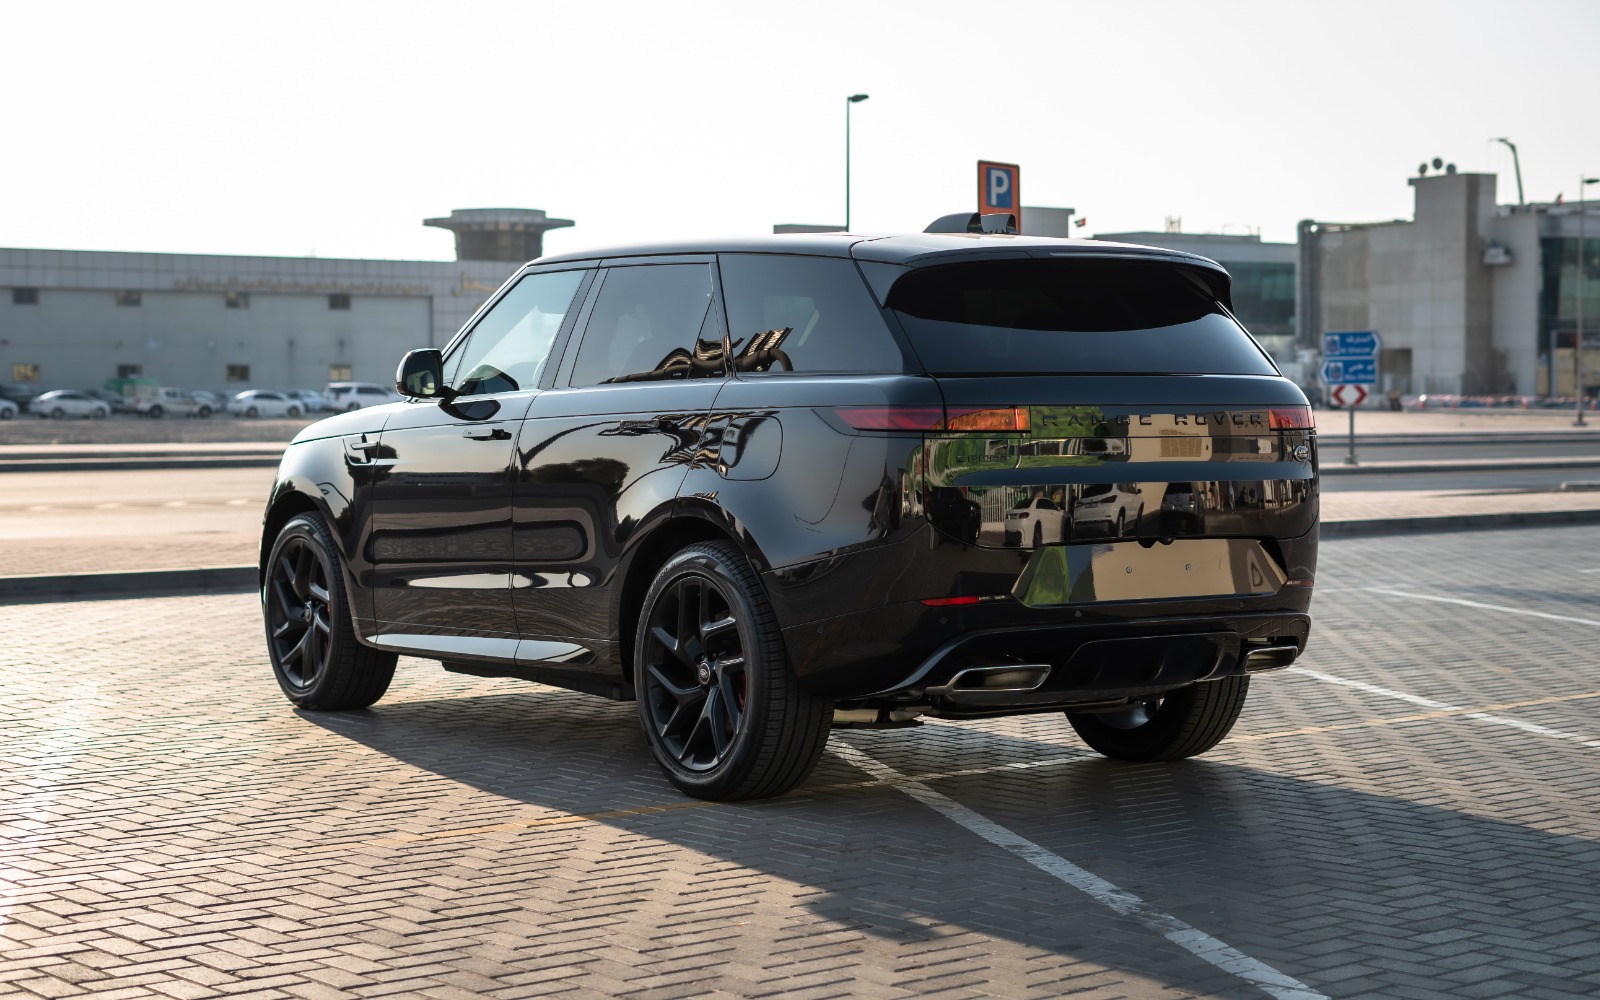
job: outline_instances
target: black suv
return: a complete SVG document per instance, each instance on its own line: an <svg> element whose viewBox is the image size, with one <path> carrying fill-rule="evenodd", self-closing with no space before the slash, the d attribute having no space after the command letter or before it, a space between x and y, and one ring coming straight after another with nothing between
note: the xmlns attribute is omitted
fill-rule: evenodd
<svg viewBox="0 0 1600 1000"><path fill-rule="evenodd" d="M1242 709L1251 673L1289 665L1306 644L1317 538L1318 486L1313 421L1305 398L1231 316L1228 273L1206 258L1144 247L1002 235L926 234L877 238L832 234L646 246L540 259L517 272L447 347L408 353L396 377L406 401L334 416L304 429L286 452L264 517L261 581L270 659L288 699L306 710L354 709L375 703L390 683L398 653L435 659L454 672L538 681L636 703L648 744L671 782L690 795L728 800L777 794L801 782L821 755L831 725L902 727L922 716L956 719L1061 711L1089 746L1114 758L1144 761L1194 756L1221 741Z"/></svg>

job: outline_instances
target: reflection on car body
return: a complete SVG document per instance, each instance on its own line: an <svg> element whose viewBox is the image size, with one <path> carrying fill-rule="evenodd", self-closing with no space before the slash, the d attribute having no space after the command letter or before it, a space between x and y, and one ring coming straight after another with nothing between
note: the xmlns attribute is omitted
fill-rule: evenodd
<svg viewBox="0 0 1600 1000"><path fill-rule="evenodd" d="M836 234L641 247L541 259L518 271L447 347L407 354L395 380L406 401L341 413L306 428L285 453L262 529L262 581L269 654L286 696L306 709L358 708L381 697L399 652L428 657L467 674L526 678L636 702L647 742L666 776L688 794L723 800L776 794L802 781L821 754L835 709L891 727L923 715L959 719L1058 710L1093 748L1123 760L1171 759L1201 753L1226 734L1256 673L1292 663L1308 639L1319 493L1311 409L1229 314L1227 273L1208 260L1163 250L1011 236L860 237Z"/></svg>

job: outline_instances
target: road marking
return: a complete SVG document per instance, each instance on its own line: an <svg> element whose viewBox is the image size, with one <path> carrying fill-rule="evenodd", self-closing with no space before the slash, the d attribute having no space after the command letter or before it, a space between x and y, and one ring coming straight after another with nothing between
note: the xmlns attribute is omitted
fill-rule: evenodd
<svg viewBox="0 0 1600 1000"><path fill-rule="evenodd" d="M1265 733L1234 735L1229 737L1229 743L1261 741L1291 736L1299 736L1391 725L1471 714L1504 711L1544 705L1600 698L1600 690L1576 694L1556 696L1466 709L1443 710L1399 716L1375 718L1354 722L1303 727L1298 729L1276 731Z"/></svg>
<svg viewBox="0 0 1600 1000"><path fill-rule="evenodd" d="M1383 588L1365 588L1370 592L1391 596L1443 603L1551 620L1569 622L1588 625L1600 626L1600 620L1561 615L1462 599L1420 594Z"/></svg>
<svg viewBox="0 0 1600 1000"><path fill-rule="evenodd" d="M1132 919L1204 961L1251 984L1279 1000L1326 1000L1324 995L1173 916L1157 910L1137 896L1076 865L940 793L922 781L911 779L854 747L833 742L828 748L837 756L874 777L887 781L904 793L990 843L1005 850L1085 894L1120 915Z"/></svg>
<svg viewBox="0 0 1600 1000"><path fill-rule="evenodd" d="M1592 568L1577 571L1581 574L1589 574L1600 573L1600 568Z"/></svg>
<svg viewBox="0 0 1600 1000"><path fill-rule="evenodd" d="M27 511L34 512L41 512L48 511L53 509L51 505L33 505L25 508Z"/></svg>
<svg viewBox="0 0 1600 1000"><path fill-rule="evenodd" d="M1286 670L1322 681L1434 709L1444 714L1456 715L1473 720L1516 729L1538 735L1574 742L1589 748L1600 749L1600 740L1594 740L1578 734L1539 725L1483 711L1460 707L1363 682L1333 675L1302 666L1291 666Z"/></svg>

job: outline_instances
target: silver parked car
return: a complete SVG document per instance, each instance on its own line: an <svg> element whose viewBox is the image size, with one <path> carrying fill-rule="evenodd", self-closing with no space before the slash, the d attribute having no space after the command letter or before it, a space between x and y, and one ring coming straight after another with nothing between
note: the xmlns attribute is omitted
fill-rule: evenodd
<svg viewBox="0 0 1600 1000"><path fill-rule="evenodd" d="M402 398L391 386L385 386L372 383L350 382L333 382L328 384L323 395L324 405L329 409L336 412L348 411L398 401Z"/></svg>
<svg viewBox="0 0 1600 1000"><path fill-rule="evenodd" d="M42 418L63 419L69 416L99 419L109 416L111 409L109 404L85 392L74 390L56 390L41 394L29 404L29 410Z"/></svg>

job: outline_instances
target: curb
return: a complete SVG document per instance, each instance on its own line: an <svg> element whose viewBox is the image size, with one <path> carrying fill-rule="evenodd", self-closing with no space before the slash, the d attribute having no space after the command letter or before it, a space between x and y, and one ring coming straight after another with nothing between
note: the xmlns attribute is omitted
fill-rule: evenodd
<svg viewBox="0 0 1600 1000"><path fill-rule="evenodd" d="M1497 459L1427 461L1399 463L1376 462L1351 466L1336 462L1324 461L1319 465L1318 474L1324 478L1332 476L1387 475L1497 471L1528 471L1600 468L1600 457L1576 457L1570 458Z"/></svg>
<svg viewBox="0 0 1600 1000"><path fill-rule="evenodd" d="M227 592L247 592L257 590L259 570L255 565L83 574L17 576L0 576L0 604L71 598L111 599ZM1600 508L1368 519L1321 522L1320 539L1329 540L1415 534L1600 524Z"/></svg>
<svg viewBox="0 0 1600 1000"><path fill-rule="evenodd" d="M16 603L42 599L81 598L136 598L158 594L254 591L258 587L259 567L249 565L140 571L53 575L0 576L0 603Z"/></svg>
<svg viewBox="0 0 1600 1000"><path fill-rule="evenodd" d="M80 471L107 471L242 468L275 468L281 463L281 453L268 456L230 456L226 457L145 459L127 458L101 459L0 460L0 473L50 473Z"/></svg>
<svg viewBox="0 0 1600 1000"><path fill-rule="evenodd" d="M1436 533L1528 527L1554 527L1600 523L1600 508L1585 509L1387 518L1322 522L1319 535L1323 539L1338 539L1419 533Z"/></svg>

